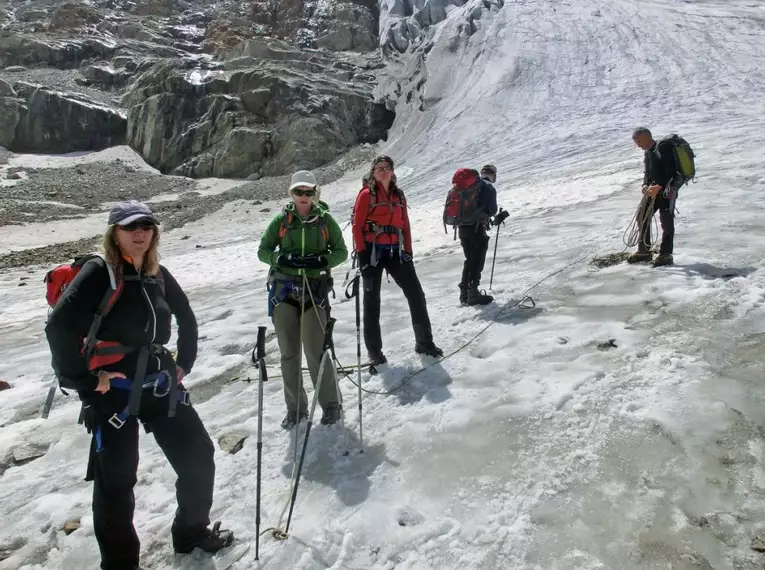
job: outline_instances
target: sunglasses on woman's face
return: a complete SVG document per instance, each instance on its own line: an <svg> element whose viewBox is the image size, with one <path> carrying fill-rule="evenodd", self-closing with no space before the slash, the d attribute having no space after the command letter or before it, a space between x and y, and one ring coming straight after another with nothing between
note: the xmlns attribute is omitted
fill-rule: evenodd
<svg viewBox="0 0 765 570"><path fill-rule="evenodd" d="M139 229L146 231L152 231L156 225L152 222L147 220L139 220L123 226L120 226L122 230L129 232L133 232Z"/></svg>
<svg viewBox="0 0 765 570"><path fill-rule="evenodd" d="M316 192L316 190L312 189L300 189L298 188L293 190L293 194L296 196L304 196L311 197L315 196Z"/></svg>
<svg viewBox="0 0 765 570"><path fill-rule="evenodd" d="M392 172L393 169L389 166L380 166L373 169L377 172Z"/></svg>

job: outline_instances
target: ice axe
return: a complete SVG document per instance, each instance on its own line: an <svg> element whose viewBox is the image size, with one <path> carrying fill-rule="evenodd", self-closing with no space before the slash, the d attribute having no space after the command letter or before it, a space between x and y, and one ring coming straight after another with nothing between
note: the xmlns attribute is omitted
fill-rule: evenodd
<svg viewBox="0 0 765 570"><path fill-rule="evenodd" d="M497 231L495 239L495 244L492 263L489 288L491 290L493 279L494 270L496 259L497 249L500 229L501 225L504 225L504 221L509 215L509 213L501 208L500 208L498 213L494 217L492 224L497 226Z"/></svg>

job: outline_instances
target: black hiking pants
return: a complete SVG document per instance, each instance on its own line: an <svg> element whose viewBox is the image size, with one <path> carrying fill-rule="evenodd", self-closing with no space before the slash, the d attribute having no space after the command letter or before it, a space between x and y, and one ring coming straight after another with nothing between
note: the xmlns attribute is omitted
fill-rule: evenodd
<svg viewBox="0 0 765 570"><path fill-rule="evenodd" d="M488 248L489 240L485 226L481 225L472 225L470 226L460 226L458 229L459 237L465 258L460 285L461 288L466 288L472 284L477 287L480 282Z"/></svg>
<svg viewBox="0 0 765 570"><path fill-rule="evenodd" d="M121 428L117 429L107 422L114 411L123 411L129 394L125 391L112 389L100 398L93 419L101 424L103 450L96 452L95 436L92 442L87 480L94 480L93 504L94 528L102 559L101 570L133 570L138 567L140 545L133 523L135 504L133 488L137 482L139 423L135 416L130 416ZM172 530L174 538L196 536L209 525L209 513L212 505L215 468L214 461L214 446L198 415L191 405L177 404L175 417L168 417L168 396L156 398L146 389L142 396L139 418L150 431L177 475L176 488L177 508Z"/></svg>
<svg viewBox="0 0 765 570"><path fill-rule="evenodd" d="M381 290L383 271L386 270L403 292L408 301L416 342L421 343L432 342L432 332L423 289L415 271L414 263L410 258L407 262L401 260L396 249L377 258L377 265L368 267L362 272L364 293L363 304L364 338L366 348L369 353L375 355L382 352L382 341L380 323L380 316Z"/></svg>
<svg viewBox="0 0 765 570"><path fill-rule="evenodd" d="M638 252L643 253L647 253L649 249L651 241L651 228L653 216L658 210L662 229L662 236L659 253L661 255L672 255L675 230L674 223L674 215L675 199L670 199L659 193L653 203L653 211L650 216L646 219L646 208L650 207L650 200L646 200L639 214L639 219L643 225L640 234L640 240L638 244Z"/></svg>

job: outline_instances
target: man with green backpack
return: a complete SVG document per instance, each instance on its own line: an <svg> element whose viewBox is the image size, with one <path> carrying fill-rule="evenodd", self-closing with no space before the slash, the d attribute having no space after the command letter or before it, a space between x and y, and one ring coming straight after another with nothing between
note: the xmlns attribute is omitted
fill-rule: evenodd
<svg viewBox="0 0 765 570"><path fill-rule="evenodd" d="M642 190L644 197L638 216L639 232L638 250L627 259L629 263L651 262L655 267L673 264L674 220L675 203L679 188L695 176L695 155L689 144L677 134L672 134L658 141L654 140L651 131L645 127L639 127L633 131L633 142L644 151L644 176ZM653 216L658 210L662 229L662 237L658 256L654 259L651 250L651 223Z"/></svg>

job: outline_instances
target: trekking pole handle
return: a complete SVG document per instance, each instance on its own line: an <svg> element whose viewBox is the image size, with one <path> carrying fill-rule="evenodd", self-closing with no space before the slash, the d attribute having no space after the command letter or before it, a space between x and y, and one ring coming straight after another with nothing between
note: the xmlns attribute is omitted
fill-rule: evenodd
<svg viewBox="0 0 765 570"><path fill-rule="evenodd" d="M266 354L265 349L266 326L258 326L258 332L256 345L257 353L256 358L259 360L264 359Z"/></svg>

